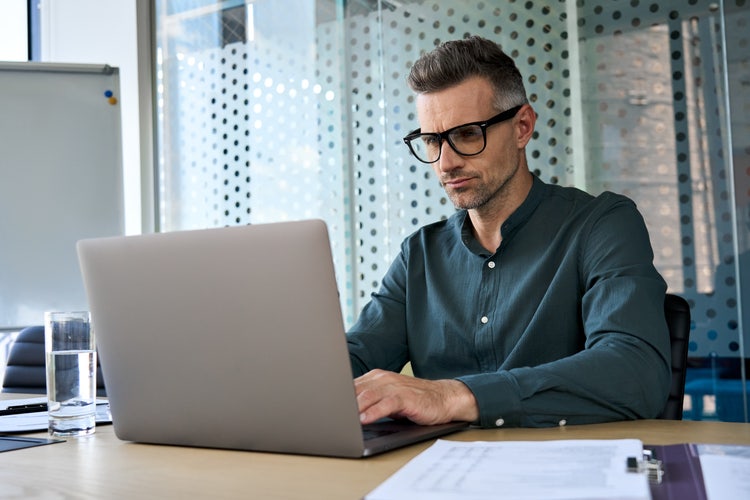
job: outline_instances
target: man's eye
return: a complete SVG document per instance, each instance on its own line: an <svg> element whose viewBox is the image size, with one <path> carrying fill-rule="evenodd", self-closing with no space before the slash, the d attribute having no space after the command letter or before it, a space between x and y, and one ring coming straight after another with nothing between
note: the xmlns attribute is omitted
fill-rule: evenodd
<svg viewBox="0 0 750 500"><path fill-rule="evenodd" d="M482 131L481 127L477 126L468 126L466 127L462 127L451 132L451 139L454 141L470 141L482 138Z"/></svg>
<svg viewBox="0 0 750 500"><path fill-rule="evenodd" d="M422 136L422 140L427 147L432 147L436 146L439 142L439 140L437 136L431 135L424 135L426 136Z"/></svg>

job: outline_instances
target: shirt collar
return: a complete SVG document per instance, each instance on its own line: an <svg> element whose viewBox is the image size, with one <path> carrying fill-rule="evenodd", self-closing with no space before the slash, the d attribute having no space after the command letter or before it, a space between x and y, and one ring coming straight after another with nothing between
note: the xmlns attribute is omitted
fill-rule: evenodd
<svg viewBox="0 0 750 500"><path fill-rule="evenodd" d="M509 237L511 233L526 222L542 201L547 192L548 185L541 180L538 176L533 175L533 182L530 190L525 200L508 218L501 227L501 232L504 240Z"/></svg>
<svg viewBox="0 0 750 500"><path fill-rule="evenodd" d="M547 192L548 185L534 174L531 188L526 198L522 203L508 218L501 227L501 233L504 241L510 238L517 228L521 227L529 218L544 198ZM460 234L460 239L464 244L472 253L483 256L488 256L487 250L483 248L473 236L472 225L471 220L466 210L460 210L455 218L456 224L456 229Z"/></svg>

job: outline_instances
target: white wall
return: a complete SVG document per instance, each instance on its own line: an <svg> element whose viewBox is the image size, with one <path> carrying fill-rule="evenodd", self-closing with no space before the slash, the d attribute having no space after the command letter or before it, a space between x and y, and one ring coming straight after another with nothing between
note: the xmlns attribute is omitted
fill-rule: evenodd
<svg viewBox="0 0 750 500"><path fill-rule="evenodd" d="M3 0L0 4L0 61L26 61L28 57L27 36L28 31L27 26L27 0Z"/></svg>
<svg viewBox="0 0 750 500"><path fill-rule="evenodd" d="M139 108L137 42L136 1L128 0L39 0L40 15L41 57L43 62L108 64L119 68L120 77L123 163L124 173L125 229L127 234L141 233L141 143L139 135Z"/></svg>

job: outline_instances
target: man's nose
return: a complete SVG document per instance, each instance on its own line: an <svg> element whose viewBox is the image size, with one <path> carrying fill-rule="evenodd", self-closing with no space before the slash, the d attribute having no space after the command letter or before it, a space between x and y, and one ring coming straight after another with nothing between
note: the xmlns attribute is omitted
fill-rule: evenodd
<svg viewBox="0 0 750 500"><path fill-rule="evenodd" d="M459 166L461 157L450 145L447 140L444 140L441 145L441 150L440 157L437 163L438 169L443 172L447 172Z"/></svg>

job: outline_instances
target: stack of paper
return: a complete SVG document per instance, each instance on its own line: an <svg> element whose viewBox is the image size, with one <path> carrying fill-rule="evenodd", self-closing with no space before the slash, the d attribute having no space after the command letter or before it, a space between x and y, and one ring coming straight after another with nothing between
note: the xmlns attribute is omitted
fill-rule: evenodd
<svg viewBox="0 0 750 500"><path fill-rule="evenodd" d="M643 458L643 445L640 440L627 439L623 440L573 440L530 442L526 441L486 442L460 442L440 440L401 469L367 496L366 500L495 500L499 498L522 499L651 499L651 494L646 474L628 472L626 465L628 457Z"/></svg>

